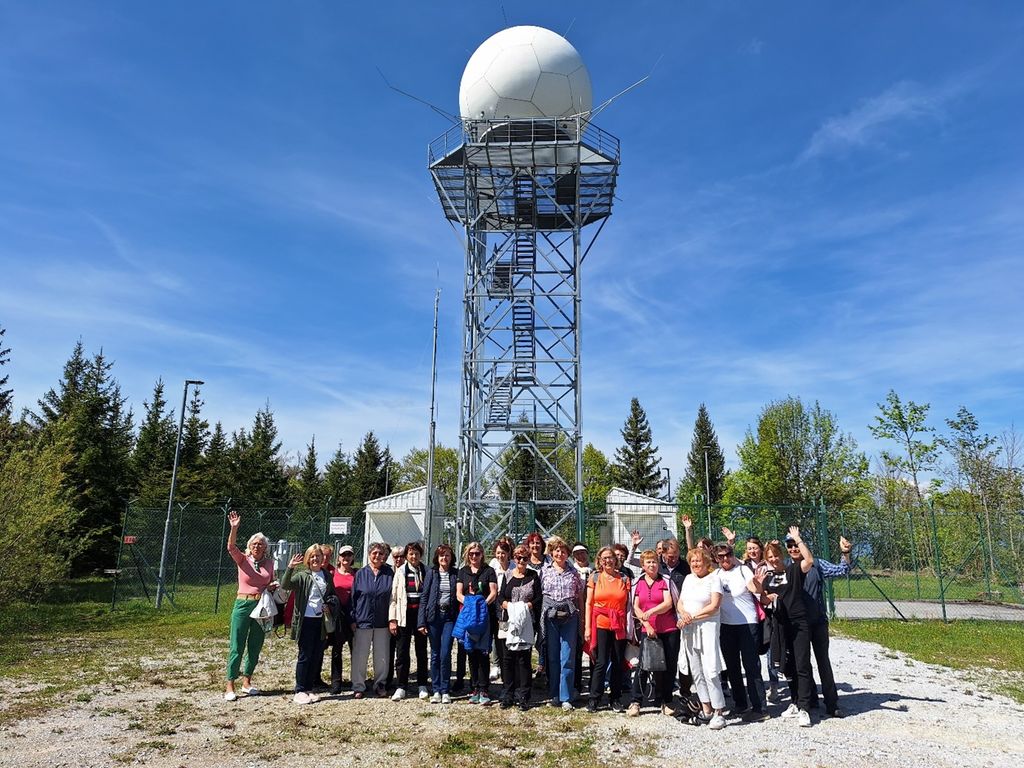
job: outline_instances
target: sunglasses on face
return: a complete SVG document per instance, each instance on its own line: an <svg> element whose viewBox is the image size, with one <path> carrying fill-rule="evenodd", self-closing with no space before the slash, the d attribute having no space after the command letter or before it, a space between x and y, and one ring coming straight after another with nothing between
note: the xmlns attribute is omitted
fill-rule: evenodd
<svg viewBox="0 0 1024 768"><path fill-rule="evenodd" d="M523 555L518 555L513 558L516 562L520 562L528 560L527 556Z"/></svg>
<svg viewBox="0 0 1024 768"><path fill-rule="evenodd" d="M730 557L732 553L726 552L720 552L716 553L716 558L719 559L726 559Z"/></svg>
<svg viewBox="0 0 1024 768"><path fill-rule="evenodd" d="M799 545L795 543L788 543L786 546L787 549L799 549Z"/></svg>
<svg viewBox="0 0 1024 768"><path fill-rule="evenodd" d="M475 557L482 556L483 553L479 551L473 551L469 553L470 558L471 557Z"/></svg>

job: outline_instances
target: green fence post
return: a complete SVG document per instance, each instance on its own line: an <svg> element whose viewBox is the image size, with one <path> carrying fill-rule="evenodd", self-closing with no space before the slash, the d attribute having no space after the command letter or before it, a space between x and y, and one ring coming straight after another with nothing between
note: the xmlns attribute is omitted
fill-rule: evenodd
<svg viewBox="0 0 1024 768"><path fill-rule="evenodd" d="M935 552L935 564L936 572L939 582L939 594L943 621L948 623L948 619L946 610L945 591L941 567L941 560L937 530L937 524L934 507L934 500L928 499L933 538L933 544Z"/></svg>
<svg viewBox="0 0 1024 768"><path fill-rule="evenodd" d="M908 510L908 517L911 541L911 552L912 566L915 572L916 592L917 599L921 599L920 573L916 556L916 531L914 523L914 519L913 510Z"/></svg>
<svg viewBox="0 0 1024 768"><path fill-rule="evenodd" d="M986 600L991 600L993 595L992 585L991 581L992 575L990 566L991 562L991 556L987 547L988 541L984 526L982 522L982 518L980 514L976 514L979 532L979 539L981 543L983 558L983 569L985 574L986 594Z"/></svg>
<svg viewBox="0 0 1024 768"><path fill-rule="evenodd" d="M825 560L829 560L829 553L828 524L826 507L823 498L819 498L817 508L816 523L818 542L816 546ZM828 610L831 619L835 619L835 603L832 579L823 579Z"/></svg>
<svg viewBox="0 0 1024 768"><path fill-rule="evenodd" d="M229 498L222 509L222 536L218 559L217 576L214 611L215 614L219 612L219 597L220 593L224 554L226 550L227 522L227 517L230 507L230 500Z"/></svg>
<svg viewBox="0 0 1024 768"><path fill-rule="evenodd" d="M125 503L125 511L121 535L118 546L118 555L115 563L114 580L112 589L111 608L112 613L116 607L117 584L120 571L124 537L127 527L131 501L130 500Z"/></svg>

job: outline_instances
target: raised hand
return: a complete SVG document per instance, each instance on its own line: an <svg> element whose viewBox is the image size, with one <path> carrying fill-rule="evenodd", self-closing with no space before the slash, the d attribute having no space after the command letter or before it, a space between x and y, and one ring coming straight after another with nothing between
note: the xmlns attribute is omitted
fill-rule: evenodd
<svg viewBox="0 0 1024 768"><path fill-rule="evenodd" d="M788 532L788 538L794 539L794 542L799 543L802 541L799 527L795 525L789 527Z"/></svg>
<svg viewBox="0 0 1024 768"><path fill-rule="evenodd" d="M228 514L228 521L231 528L237 530L240 524L241 517L236 511L232 510Z"/></svg>
<svg viewBox="0 0 1024 768"><path fill-rule="evenodd" d="M288 568L294 568L302 564L304 560L303 554L299 553L292 557L289 563Z"/></svg>
<svg viewBox="0 0 1024 768"><path fill-rule="evenodd" d="M722 525L721 531L725 539L729 542L734 542L736 539L736 533L727 527Z"/></svg>
<svg viewBox="0 0 1024 768"><path fill-rule="evenodd" d="M634 529L631 533L631 543L634 550L638 548L645 538L641 535L638 529Z"/></svg>
<svg viewBox="0 0 1024 768"><path fill-rule="evenodd" d="M693 522L689 516L690 515L684 514L682 517L682 521L684 528L689 529L693 526Z"/></svg>
<svg viewBox="0 0 1024 768"><path fill-rule="evenodd" d="M839 546L841 553L845 555L850 553L852 550L852 542L851 542L843 536L841 535L839 539Z"/></svg>

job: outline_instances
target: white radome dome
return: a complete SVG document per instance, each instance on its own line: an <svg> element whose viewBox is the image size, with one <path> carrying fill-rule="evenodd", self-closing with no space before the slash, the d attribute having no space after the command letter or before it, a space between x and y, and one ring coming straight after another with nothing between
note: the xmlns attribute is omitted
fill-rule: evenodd
<svg viewBox="0 0 1024 768"><path fill-rule="evenodd" d="M490 120L544 118L560 118L588 112L592 109L592 92L589 74L578 52L565 38L547 29L534 26L517 26L501 30L481 44L468 61L461 82L459 95L461 116L467 120Z"/></svg>

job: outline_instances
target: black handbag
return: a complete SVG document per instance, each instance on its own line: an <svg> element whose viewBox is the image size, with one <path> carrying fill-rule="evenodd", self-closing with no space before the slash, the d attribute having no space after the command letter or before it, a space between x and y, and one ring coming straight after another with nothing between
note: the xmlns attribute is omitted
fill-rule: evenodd
<svg viewBox="0 0 1024 768"><path fill-rule="evenodd" d="M640 666L644 671L653 672L663 672L667 671L667 663L663 646L660 640L656 637L652 637L645 635L642 640L640 654Z"/></svg>

